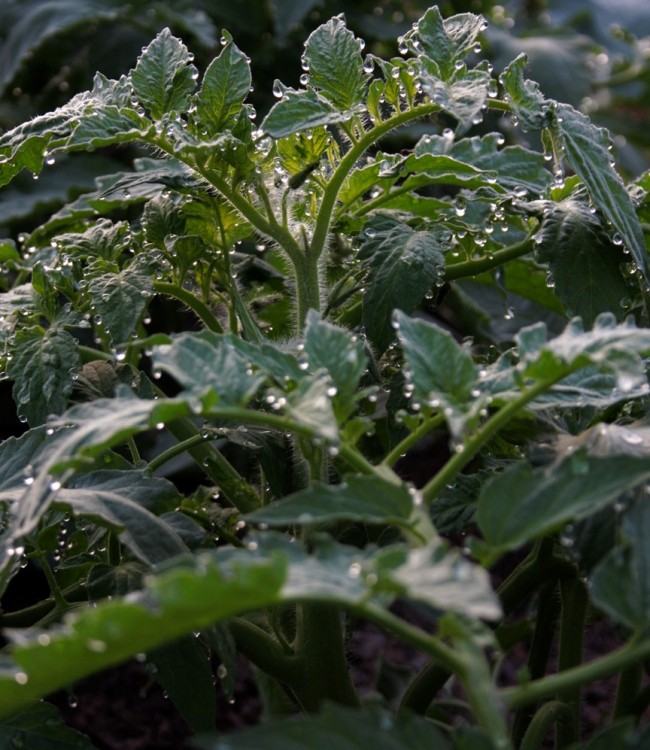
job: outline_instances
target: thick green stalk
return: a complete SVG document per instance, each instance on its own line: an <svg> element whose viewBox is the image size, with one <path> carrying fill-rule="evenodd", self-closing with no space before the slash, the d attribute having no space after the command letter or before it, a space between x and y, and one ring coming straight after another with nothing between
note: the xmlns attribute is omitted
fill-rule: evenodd
<svg viewBox="0 0 650 750"><path fill-rule="evenodd" d="M420 714L425 714L430 705L452 675L448 668L439 664L436 660L432 660L429 664L422 669L406 690L399 706L398 713L407 712L412 712Z"/></svg>
<svg viewBox="0 0 650 750"><path fill-rule="evenodd" d="M613 720L635 713L635 707L640 693L644 670L643 663L637 662L625 668L620 674L617 687L615 705L612 716Z"/></svg>
<svg viewBox="0 0 650 750"><path fill-rule="evenodd" d="M561 606L558 663L558 671L562 672L580 665L582 661L585 620L588 603L588 598L585 583L576 577L560 581ZM568 706L571 713L571 720L560 722L556 729L556 747L560 750L580 740L580 710L581 686L578 682L558 691L557 699Z"/></svg>

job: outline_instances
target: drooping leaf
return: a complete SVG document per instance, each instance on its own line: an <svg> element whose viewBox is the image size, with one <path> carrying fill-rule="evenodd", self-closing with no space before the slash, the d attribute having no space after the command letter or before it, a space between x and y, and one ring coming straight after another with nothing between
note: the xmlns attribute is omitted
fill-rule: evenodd
<svg viewBox="0 0 650 750"><path fill-rule="evenodd" d="M128 268L118 273L109 273L93 278L87 288L92 300L95 315L99 316L98 322L107 330L113 345L123 344L128 339L138 326L143 313L153 294L153 283L150 276L135 269Z"/></svg>
<svg viewBox="0 0 650 750"><path fill-rule="evenodd" d="M328 101L311 89L304 91L296 91L292 89L286 89L281 98L273 107L263 121L261 126L262 130L272 137L278 139L306 130L349 120L352 115L349 111L339 111Z"/></svg>
<svg viewBox="0 0 650 750"><path fill-rule="evenodd" d="M412 514L414 501L412 493L402 484L394 484L377 476L347 476L342 484L328 485L317 482L308 488L287 496L277 503L265 507L248 515L248 521L276 526L297 524L306 526L341 520L358 521L366 523L394 524L407 525Z"/></svg>
<svg viewBox="0 0 650 750"><path fill-rule="evenodd" d="M183 386L196 394L210 388L217 396L221 404L233 406L245 404L252 398L264 380L264 375L252 372L249 363L237 349L229 337L221 336L210 331L204 331L198 334L184 333L174 338L171 344L156 347L153 354L153 366L170 374Z"/></svg>
<svg viewBox="0 0 650 750"><path fill-rule="evenodd" d="M267 750L327 750L337 746L349 750L362 750L372 745L392 750L406 750L410 748L425 747L429 750L449 750L450 746L437 729L423 719L412 716L395 719L378 711L368 712L327 703L318 715L293 717L266 722L263 726L242 730L229 735L227 740L214 737L199 737L192 741L196 747L205 750L256 750L262 746Z"/></svg>
<svg viewBox="0 0 650 750"><path fill-rule="evenodd" d="M192 100L197 108L194 116L200 128L205 128L210 135L217 135L226 129L230 129L235 124L251 85L251 72L247 57L228 39L219 56L211 62L204 75L201 88Z"/></svg>
<svg viewBox="0 0 650 750"><path fill-rule="evenodd" d="M625 261L624 253L606 235L587 205L569 199L549 206L536 239L536 253L538 261L548 264L555 283L555 293L563 304L568 317L580 316L587 327L591 327L599 313L612 311L620 321L626 316L625 303L632 291L619 269Z"/></svg>
<svg viewBox="0 0 650 750"><path fill-rule="evenodd" d="M88 738L65 724L57 709L53 706L44 702L39 703L5 720L0 723L0 746L4 748L25 748L31 750L93 750L94 746Z"/></svg>
<svg viewBox="0 0 650 750"><path fill-rule="evenodd" d="M194 89L198 71L190 62L190 57L186 46L178 39L172 35L169 29L165 27L143 51L130 75L136 97L141 104L147 109L154 120L159 120L164 115L173 112L184 112L187 108L190 96Z"/></svg>
<svg viewBox="0 0 650 750"><path fill-rule="evenodd" d="M635 457L624 455L602 457L590 456L586 450L578 450L548 467L534 470L527 463L519 463L491 480L484 487L479 498L477 521L486 541L495 553L517 548L526 542L558 528L571 520L583 518L616 501L622 493L639 485L650 478L650 457Z"/></svg>
<svg viewBox="0 0 650 750"><path fill-rule="evenodd" d="M558 104L556 108L555 126L559 132L567 160L572 168L585 184L593 201L601 210L619 234L623 244L628 248L641 272L647 277L648 269L647 254L642 230L631 198L620 176L613 167L609 151L610 139L607 131L592 124L586 116L567 104Z"/></svg>
<svg viewBox="0 0 650 750"><path fill-rule="evenodd" d="M42 424L50 414L59 414L66 408L74 383L73 377L81 368L81 360L75 339L65 330L58 328L51 328L46 331L36 328L19 330L16 334L11 358L7 366L7 375L14 380L13 394L19 413L24 416L31 426Z"/></svg>
<svg viewBox="0 0 650 750"><path fill-rule="evenodd" d="M184 719L195 732L208 732L214 729L216 718L216 690L207 650L199 640L192 635L183 637L169 644L148 653L146 660L154 666L156 678Z"/></svg>
<svg viewBox="0 0 650 750"><path fill-rule="evenodd" d="M394 336L390 316L396 308L411 314L431 287L442 279L444 272L444 253L448 236L435 231L415 231L408 226L392 218L382 216L366 225L359 256L363 264L370 271L363 301L363 320L368 337L379 351L384 351Z"/></svg>
<svg viewBox="0 0 650 750"><path fill-rule="evenodd" d="M347 28L343 19L338 15L317 28L309 37L305 45L304 59L309 67L309 85L315 89L339 111L350 111L355 109L363 99L367 76L364 72L359 42Z"/></svg>
<svg viewBox="0 0 650 750"><path fill-rule="evenodd" d="M540 130L550 124L552 115L550 104L546 99L535 82L524 78L524 69L527 63L527 58L525 54L521 54L504 70L499 79L504 88L507 99L523 128L533 130Z"/></svg>
<svg viewBox="0 0 650 750"><path fill-rule="evenodd" d="M477 395L478 371L469 352L455 342L452 336L441 328L425 321L412 319L403 313L396 310L394 317L400 342L404 351L407 383L414 402L441 408L454 435L461 436L467 418L473 411Z"/></svg>
<svg viewBox="0 0 650 750"><path fill-rule="evenodd" d="M336 392L333 398L334 404L340 418L345 418L351 413L358 396L358 383L365 370L367 361L362 342L356 339L348 332L321 319L315 311L311 310L308 315L304 338L304 349L310 368L314 371L324 368L329 374Z"/></svg>

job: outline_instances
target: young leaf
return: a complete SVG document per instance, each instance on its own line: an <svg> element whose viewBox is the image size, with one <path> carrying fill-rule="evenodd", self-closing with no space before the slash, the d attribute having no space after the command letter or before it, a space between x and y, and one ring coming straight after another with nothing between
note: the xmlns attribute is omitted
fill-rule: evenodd
<svg viewBox="0 0 650 750"><path fill-rule="evenodd" d="M378 711L368 712L327 703L318 715L293 717L273 720L261 726L235 732L228 736L227 746L233 750L258 750L261 746L266 750L330 750L333 746L349 750L362 750L372 746L395 750L406 750L425 747L429 750L450 750L450 745L432 724L418 717L409 715L395 719ZM224 741L216 737L200 736L192 741L196 747L205 750L224 750Z"/></svg>
<svg viewBox="0 0 650 750"><path fill-rule="evenodd" d="M344 484L328 485L317 482L308 488L288 496L279 502L265 507L248 515L249 522L280 526L295 524L306 526L342 520L357 521L365 523L408 525L413 509L413 496L403 484L395 484L378 477L362 475L364 476L346 476Z"/></svg>
<svg viewBox="0 0 650 750"><path fill-rule="evenodd" d="M109 334L113 346L126 342L136 328L150 299L153 295L153 283L150 275L128 268L118 273L109 273L93 278L86 289L92 298L92 306L102 325Z"/></svg>
<svg viewBox="0 0 650 750"><path fill-rule="evenodd" d="M308 313L304 339L304 350L311 370L315 372L320 369L326 370L329 374L336 392L333 399L340 421L348 416L352 411L359 395L358 383L365 370L367 362L363 342L355 339L346 331L320 319L319 314L312 310Z"/></svg>
<svg viewBox="0 0 650 750"><path fill-rule="evenodd" d="M592 124L587 117L567 104L558 104L556 108L555 126L559 132L567 160L573 169L586 185L593 201L603 212L619 234L623 244L629 249L642 273L647 277L648 267L644 236L635 212L634 204L621 178L612 165L609 151L610 139L607 131Z"/></svg>
<svg viewBox="0 0 650 750"><path fill-rule="evenodd" d="M340 17L335 17L319 27L312 33L306 42L304 56L305 62L309 67L309 85L332 103L336 110L351 112L363 101L367 76L363 70L363 63L359 43L352 32L346 28L345 21Z"/></svg>
<svg viewBox="0 0 650 750"><path fill-rule="evenodd" d="M552 115L550 104L546 99L535 82L524 78L523 71L527 64L527 56L522 53L515 60L511 62L499 78L505 90L506 98L512 108L514 113L524 129L538 131L550 124Z"/></svg>
<svg viewBox="0 0 650 750"><path fill-rule="evenodd" d="M603 231L598 220L586 205L570 198L556 204L551 204L545 212L542 225L536 237L535 247L537 260L542 263L547 263L555 281L555 293L564 305L567 316L580 316L587 327L591 327L599 313L612 311L620 321L625 317L625 301L632 291L620 270L621 264L625 262L625 256Z"/></svg>
<svg viewBox="0 0 650 750"><path fill-rule="evenodd" d="M379 351L384 351L394 336L391 321L393 310L397 308L411 314L431 287L442 280L445 266L444 253L448 235L438 231L415 231L407 225L389 217L382 216L366 225L358 255L363 264L370 272L363 300L363 321L369 339Z"/></svg>
<svg viewBox="0 0 650 750"><path fill-rule="evenodd" d="M585 450L577 450L562 460L546 468L534 470L527 463L519 463L494 478L485 485L480 495L477 514L478 523L486 541L496 554L516 548L528 541L558 528L564 523L590 515L616 500L624 492L634 488L650 478L650 456L641 458L624 455L601 457L589 455Z"/></svg>
<svg viewBox="0 0 650 750"><path fill-rule="evenodd" d="M404 39L413 52L419 55L423 55L435 64L438 76L445 80L451 78L455 71L455 63L463 58L475 45L479 35L486 27L486 22L482 16L470 13L457 14L447 19L443 19L437 6L432 6L418 22L414 30L406 34Z"/></svg>
<svg viewBox="0 0 650 750"><path fill-rule="evenodd" d="M486 70L474 69L453 80L440 80L436 75L436 70L432 70L425 57L421 62L421 69L420 80L423 89L430 99L440 105L441 109L454 117L459 122L458 131L462 133L469 129L481 114L488 96L488 89L491 79L490 75Z"/></svg>
<svg viewBox="0 0 650 750"><path fill-rule="evenodd" d="M274 106L262 122L261 129L273 138L278 139L303 131L349 120L351 116L350 112L337 110L329 101L320 96L311 89L304 91L296 91L292 89L286 89L281 98Z"/></svg>
<svg viewBox="0 0 650 750"><path fill-rule="evenodd" d="M473 392L478 382L478 371L469 352L456 343L450 334L437 326L424 321L411 319L402 312L396 311L394 318L400 342L404 351L407 382L415 403L437 405L443 410L453 434L458 437L463 431L467 417L470 412L470 405L476 400Z"/></svg>
<svg viewBox="0 0 650 750"><path fill-rule="evenodd" d="M190 64L190 57L186 46L178 39L172 35L169 29L165 28L158 35L144 50L130 76L136 98L147 109L154 120L160 120L164 115L173 112L184 112L187 108L190 96L194 90L198 73L195 67Z"/></svg>
<svg viewBox="0 0 650 750"><path fill-rule="evenodd" d="M57 328L52 328L46 331L36 328L20 330L16 333L11 360L7 363L7 375L14 380L13 394L19 413L24 416L32 427L44 423L49 414L60 414L67 406L69 397L73 387L73 374L81 369L81 361L76 342L67 331Z"/></svg>
<svg viewBox="0 0 650 750"><path fill-rule="evenodd" d="M207 130L209 135L217 135L228 129L232 129L236 122L251 85L251 74L248 59L229 39L218 57L214 59L205 72L200 91L193 97L193 102L196 107L194 118L199 127Z"/></svg>

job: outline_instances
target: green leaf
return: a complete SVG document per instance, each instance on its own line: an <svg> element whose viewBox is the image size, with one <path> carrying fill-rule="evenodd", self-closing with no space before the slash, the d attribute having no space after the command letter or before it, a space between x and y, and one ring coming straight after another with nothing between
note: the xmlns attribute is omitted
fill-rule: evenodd
<svg viewBox="0 0 650 750"><path fill-rule="evenodd" d="M188 552L187 548L173 529L156 516L145 506L154 503L159 506L163 501L177 502L179 498L174 486L168 481L137 471L113 471L109 470L76 475L67 485L55 494L54 504L69 506L75 514L89 518L116 531L125 545L143 562L154 565L170 558Z"/></svg>
<svg viewBox="0 0 650 750"><path fill-rule="evenodd" d="M205 127L210 135L216 135L234 126L251 87L251 73L248 59L229 38L218 57L214 59L205 72L200 91L193 97L193 102L196 107L194 117L200 129Z"/></svg>
<svg viewBox="0 0 650 750"><path fill-rule="evenodd" d="M478 523L486 541L496 554L521 546L526 542L558 528L569 521L586 517L617 500L622 493L639 485L650 478L650 456L642 458L624 455L602 457L589 455L584 449L580 449L548 467L535 470L525 463L519 463L488 482L480 495L477 514Z"/></svg>
<svg viewBox="0 0 650 750"><path fill-rule="evenodd" d="M20 261L20 255L13 240L9 239L0 240L0 263L5 263L8 261Z"/></svg>
<svg viewBox="0 0 650 750"><path fill-rule="evenodd" d="M287 393L284 406L286 413L298 424L303 425L314 432L321 439L334 444L338 442L339 437L337 423L332 405L332 387L330 378L318 372L315 376L301 379L296 389Z"/></svg>
<svg viewBox="0 0 650 750"><path fill-rule="evenodd" d="M29 750L93 750L94 746L89 739L65 724L57 709L48 703L41 702L0 723L0 747L7 748L25 748Z"/></svg>
<svg viewBox="0 0 650 750"><path fill-rule="evenodd" d="M436 728L423 719L411 715L395 719L376 710L371 712L348 708L328 703L317 716L297 716L265 722L263 726L243 730L229 734L227 739L204 736L192 740L195 746L204 750L257 750L262 747L267 750L330 750L333 746L347 750L363 750L372 746L388 750L410 750L414 748L426 748L430 750L449 750L450 746Z"/></svg>
<svg viewBox="0 0 650 750"><path fill-rule="evenodd" d="M347 29L345 22L340 15L317 28L309 37L305 45L304 59L309 68L309 85L318 91L324 97L331 102L338 111L352 111L363 101L367 77L363 70L363 62L359 42L351 31Z"/></svg>
<svg viewBox="0 0 650 750"><path fill-rule="evenodd" d="M540 130L550 124L552 115L550 104L546 99L535 82L524 78L524 69L527 64L527 56L522 53L512 62L498 78L504 88L506 97L514 113L524 129L529 130Z"/></svg>
<svg viewBox="0 0 650 750"><path fill-rule="evenodd" d="M347 331L322 320L316 311L310 310L307 317L304 339L304 349L310 369L314 372L322 368L327 371L336 390L333 400L336 412L341 421L351 413L359 396L358 385L367 365L363 342L355 338Z"/></svg>
<svg viewBox="0 0 650 750"><path fill-rule="evenodd" d="M171 344L159 346L154 349L152 360L155 368L167 372L184 387L190 391L199 394L208 389L217 395L220 404L231 406L245 405L257 392L266 377L251 370L250 363L227 336L221 336L210 331L204 331L198 334L184 333L174 338Z"/></svg>
<svg viewBox="0 0 650 750"><path fill-rule="evenodd" d="M423 55L435 64L440 76L446 80L453 76L456 62L464 57L472 50L476 43L479 35L486 27L485 20L482 16L470 13L461 13L444 20L437 6L432 6L418 22L415 29L405 35L404 40L415 54Z"/></svg>
<svg viewBox="0 0 650 750"><path fill-rule="evenodd" d="M141 317L153 295L153 282L150 276L135 269L128 268L118 273L109 273L93 278L86 289L91 296L94 314L100 318L96 321L107 331L114 346L126 342L139 325Z"/></svg>
<svg viewBox="0 0 650 750"><path fill-rule="evenodd" d="M611 618L636 632L646 631L650 623L650 556L647 542L650 531L650 507L647 492L641 492L639 497L625 514L621 526L623 545L615 547L598 565L592 573L590 595L595 605L604 611Z"/></svg>
<svg viewBox="0 0 650 750"><path fill-rule="evenodd" d="M404 351L406 383L414 402L441 408L454 436L460 436L464 430L466 421L476 404L476 390L478 383L478 372L470 353L458 344L449 333L434 324L410 318L402 312L396 311L394 318L400 342Z"/></svg>
<svg viewBox="0 0 650 750"><path fill-rule="evenodd" d="M250 522L279 526L296 524L306 526L344 520L367 523L408 525L414 505L413 495L405 485L393 483L379 477L362 475L364 476L346 476L343 484L329 485L317 482L308 488L297 492L278 502L254 512L247 517Z"/></svg>
<svg viewBox="0 0 650 750"><path fill-rule="evenodd" d="M198 73L195 67L190 64L191 60L186 46L178 39L172 35L169 29L165 28L158 35L143 51L130 75L135 94L139 102L147 109L154 120L159 120L166 114L173 112L184 112L187 108L190 96L194 90Z"/></svg>
<svg viewBox="0 0 650 750"><path fill-rule="evenodd" d="M445 268L444 253L448 239L444 231L415 231L407 225L389 217L381 216L366 225L359 253L363 266L370 271L363 300L363 320L367 335L378 351L384 351L394 336L391 321L393 310L397 308L409 314L414 310L434 284L442 283Z"/></svg>
<svg viewBox="0 0 650 750"><path fill-rule="evenodd" d="M10 716L38 698L142 652L146 652L180 637L249 610L273 605L279 602L281 588L286 578L286 561L279 555L253 559L244 555L225 563L218 563L212 555L206 554L150 579L148 586L141 592L122 598L99 602L95 607L85 607L72 613L64 625L45 631L32 630L28 637L21 637L11 651L12 664L5 660L0 668L0 717Z"/></svg>
<svg viewBox="0 0 650 750"><path fill-rule="evenodd" d="M19 330L16 334L12 351L12 356L7 365L7 375L14 380L13 395L18 410L32 426L44 423L49 414L60 414L66 407L74 384L73 375L81 369L81 361L76 342L68 332L55 327L45 331L37 328Z"/></svg>
<svg viewBox="0 0 650 750"><path fill-rule="evenodd" d="M573 199L568 199L556 204L550 204L544 215L543 223L536 237L535 247L537 260L542 263L547 263L555 281L555 293L563 304L568 317L580 316L586 326L591 327L599 313L610 311L621 321L625 316L625 303L632 291L626 280L621 274L620 267L626 259L621 249L616 246L603 231L597 218L590 210L588 206Z"/></svg>
<svg viewBox="0 0 650 750"><path fill-rule="evenodd" d="M432 70L426 58L421 61L421 69L420 80L423 89L430 99L440 105L441 109L454 117L459 123L457 130L462 133L482 119L481 114L488 97L488 88L491 81L490 74L485 70L475 69L454 80L442 80L436 76L436 69Z"/></svg>
<svg viewBox="0 0 650 750"><path fill-rule="evenodd" d="M302 131L350 120L352 113L339 111L328 101L311 89L304 91L296 91L292 89L286 89L283 93L281 98L273 107L262 122L261 129L273 138L279 139Z"/></svg>
<svg viewBox="0 0 650 750"><path fill-rule="evenodd" d="M643 232L636 215L634 204L620 176L613 167L609 150L611 141L607 131L592 124L587 117L567 104L558 104L556 108L555 126L560 135L566 158L574 171L585 183L592 199L617 231L623 244L629 249L638 267L647 279L648 272L647 257Z"/></svg>
<svg viewBox="0 0 650 750"><path fill-rule="evenodd" d="M194 732L209 731L213 730L216 722L216 690L207 650L194 635L184 637L170 644L148 653L146 660L155 667L156 678L182 716Z"/></svg>

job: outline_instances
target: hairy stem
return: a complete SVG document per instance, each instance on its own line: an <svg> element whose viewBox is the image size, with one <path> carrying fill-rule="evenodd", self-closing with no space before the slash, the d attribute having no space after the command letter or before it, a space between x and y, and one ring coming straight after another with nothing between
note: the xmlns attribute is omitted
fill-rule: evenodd
<svg viewBox="0 0 650 750"><path fill-rule="evenodd" d="M155 281L154 288L157 293L167 295L177 299L193 311L202 323L209 329L217 333L223 333L223 327L209 308L204 302L180 285L167 282Z"/></svg>

